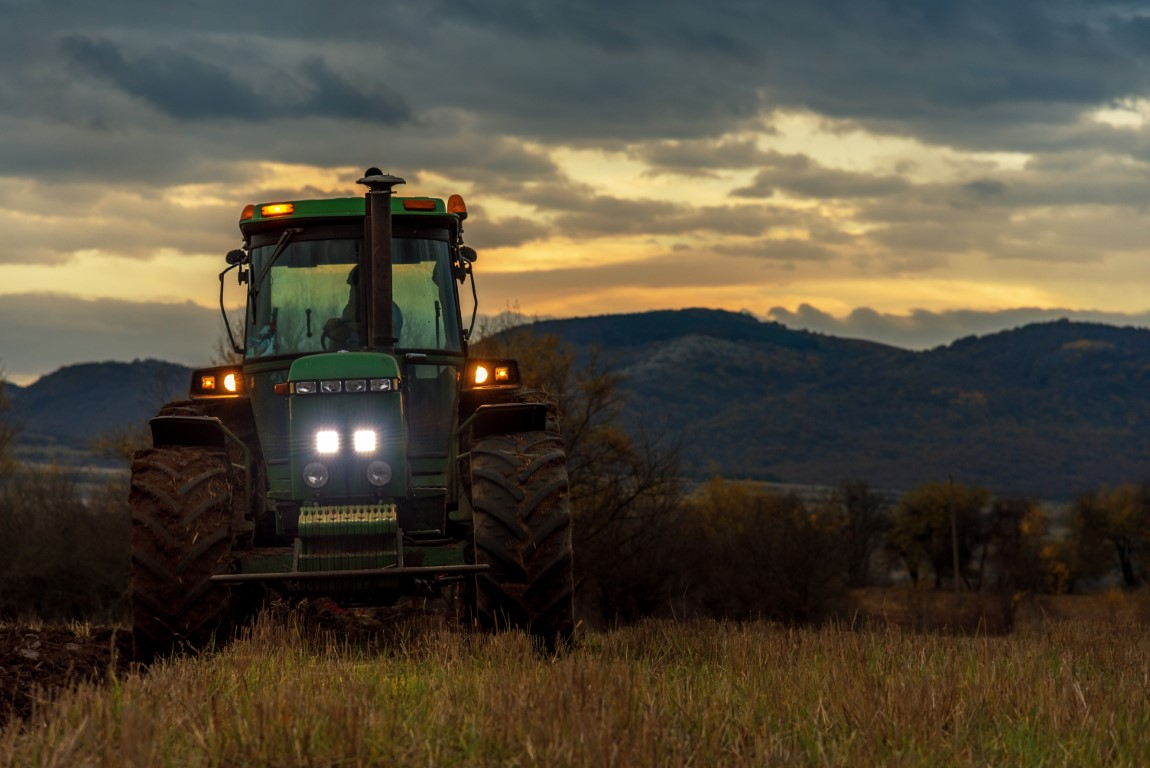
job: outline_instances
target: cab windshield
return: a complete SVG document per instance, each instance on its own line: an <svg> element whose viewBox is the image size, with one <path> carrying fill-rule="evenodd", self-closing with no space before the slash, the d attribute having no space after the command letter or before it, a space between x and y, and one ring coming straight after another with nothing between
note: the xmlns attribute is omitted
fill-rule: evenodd
<svg viewBox="0 0 1150 768"><path fill-rule="evenodd" d="M340 350L359 350L366 342L366 311L360 306L359 265L363 238L306 239L301 233L280 247L275 242L251 248L251 289L246 324L246 355L247 359ZM461 339L449 247L445 240L396 237L393 241L393 327L398 338L397 347L408 350L461 352Z"/></svg>

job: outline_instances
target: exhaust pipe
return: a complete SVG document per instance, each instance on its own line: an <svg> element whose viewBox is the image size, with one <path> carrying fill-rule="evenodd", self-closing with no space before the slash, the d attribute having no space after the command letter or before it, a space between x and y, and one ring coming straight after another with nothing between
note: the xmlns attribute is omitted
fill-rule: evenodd
<svg viewBox="0 0 1150 768"><path fill-rule="evenodd" d="M392 233L391 200L393 187L405 183L404 179L384 173L372 166L358 182L368 187L365 197L365 233L369 246L369 257L363 264L361 280L361 292L367 285L367 348L376 351L393 353L397 339L394 334L393 316Z"/></svg>

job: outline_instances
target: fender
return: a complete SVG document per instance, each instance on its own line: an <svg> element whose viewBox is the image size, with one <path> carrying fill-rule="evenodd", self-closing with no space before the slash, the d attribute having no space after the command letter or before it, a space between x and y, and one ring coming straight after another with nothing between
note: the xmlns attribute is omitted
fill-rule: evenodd
<svg viewBox="0 0 1150 768"><path fill-rule="evenodd" d="M192 446L214 448L222 451L226 449L229 438L238 444L243 445L222 423L219 418L206 416L171 415L154 417L149 422L153 447L182 446Z"/></svg>
<svg viewBox="0 0 1150 768"><path fill-rule="evenodd" d="M492 435L546 430L547 406L542 403L504 403L480 405L459 427L459 433L470 426L472 437L477 439Z"/></svg>

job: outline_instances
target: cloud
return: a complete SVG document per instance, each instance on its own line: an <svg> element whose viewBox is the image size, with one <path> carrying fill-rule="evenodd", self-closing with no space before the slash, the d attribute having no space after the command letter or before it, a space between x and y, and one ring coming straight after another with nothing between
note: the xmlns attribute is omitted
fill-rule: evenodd
<svg viewBox="0 0 1150 768"><path fill-rule="evenodd" d="M845 317L835 317L809 304L802 304L795 312L776 306L767 313L767 318L793 328L813 331L840 337L865 339L908 349L928 349L948 344L961 337L993 333L1039 322L1047 322L1065 318L1073 321L1101 323L1112 325L1145 327L1150 326L1150 313L1128 314L1112 312L1025 308L997 311L960 310L939 312L916 310L906 315L882 313L869 308L857 308Z"/></svg>
<svg viewBox="0 0 1150 768"><path fill-rule="evenodd" d="M72 296L47 294L4 295L0 304L0 364L8 378L21 384L70 363L153 358L195 366L208 366L216 341L224 330L219 312L190 304L169 304L107 300L84 300Z"/></svg>
<svg viewBox="0 0 1150 768"><path fill-rule="evenodd" d="M731 194L736 197L767 198L782 193L801 198L830 199L887 197L907 190L911 186L905 179L895 176L862 173L825 168L804 155L784 155L777 153L769 153L763 159L768 168L759 172L751 185L733 190Z"/></svg>
<svg viewBox="0 0 1150 768"><path fill-rule="evenodd" d="M289 83L290 88L253 87L223 67L182 51L161 49L129 58L113 42L76 35L63 38L62 48L68 62L78 71L100 77L124 92L140 99L175 120L235 119L251 122L265 122L275 119L318 115L330 119L364 120L395 126L410 121L414 115L401 98L385 89L373 94L361 91L336 72L321 57L308 57L299 62L293 72L275 73Z"/></svg>

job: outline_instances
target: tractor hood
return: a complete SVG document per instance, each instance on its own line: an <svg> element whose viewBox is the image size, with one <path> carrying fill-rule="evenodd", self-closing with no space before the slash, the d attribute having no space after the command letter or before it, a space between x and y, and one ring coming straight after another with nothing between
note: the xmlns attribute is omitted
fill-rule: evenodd
<svg viewBox="0 0 1150 768"><path fill-rule="evenodd" d="M391 354L369 352L340 352L307 356L293 362L288 377L292 494L295 499L320 503L364 503L403 497L407 492L406 432L398 360Z"/></svg>

